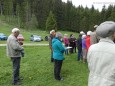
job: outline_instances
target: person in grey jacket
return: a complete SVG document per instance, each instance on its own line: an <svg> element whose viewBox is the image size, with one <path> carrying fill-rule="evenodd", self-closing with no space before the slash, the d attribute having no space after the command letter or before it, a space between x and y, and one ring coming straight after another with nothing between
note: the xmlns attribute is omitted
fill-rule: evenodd
<svg viewBox="0 0 115 86"><path fill-rule="evenodd" d="M97 27L96 32L96 33L100 38L100 39L99 43L91 45L88 51L87 57L89 70L90 71L89 74L88 86L115 86L115 45L113 41L115 38L115 22L109 21L107 21L102 23Z"/></svg>
<svg viewBox="0 0 115 86"><path fill-rule="evenodd" d="M95 44L99 42L99 38L96 33L96 28L99 26L97 25L94 26L94 31L91 33L90 38L90 45Z"/></svg>
<svg viewBox="0 0 115 86"><path fill-rule="evenodd" d="M49 47L51 51L51 62L54 62L53 55L52 45L52 41L56 34L55 30L51 30L50 32L49 41Z"/></svg>
<svg viewBox="0 0 115 86"><path fill-rule="evenodd" d="M20 68L21 54L21 51L23 51L23 47L22 47L17 39L18 34L19 36L20 30L18 28L14 28L13 30L12 28L12 34L8 37L7 42L7 56L10 57L13 65L13 79L12 84L17 85L15 84L19 84L19 80L20 80L19 76Z"/></svg>

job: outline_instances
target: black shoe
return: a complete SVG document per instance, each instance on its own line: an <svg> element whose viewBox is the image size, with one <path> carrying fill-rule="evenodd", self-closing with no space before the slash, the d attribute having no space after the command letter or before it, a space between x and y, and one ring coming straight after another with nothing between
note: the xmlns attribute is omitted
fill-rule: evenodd
<svg viewBox="0 0 115 86"><path fill-rule="evenodd" d="M60 79L57 79L55 80L62 81L64 80L62 76Z"/></svg>
<svg viewBox="0 0 115 86"><path fill-rule="evenodd" d="M12 85L21 85L21 83L19 82L13 82Z"/></svg>
<svg viewBox="0 0 115 86"><path fill-rule="evenodd" d="M25 78L22 77L18 78L18 81L20 81L24 79Z"/></svg>
<svg viewBox="0 0 115 86"><path fill-rule="evenodd" d="M60 79L60 81L63 81L64 80L62 76Z"/></svg>

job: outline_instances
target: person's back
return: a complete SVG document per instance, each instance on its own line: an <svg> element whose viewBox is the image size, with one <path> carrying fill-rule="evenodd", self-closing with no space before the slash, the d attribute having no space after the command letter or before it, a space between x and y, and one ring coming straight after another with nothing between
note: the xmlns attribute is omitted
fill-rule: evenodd
<svg viewBox="0 0 115 86"><path fill-rule="evenodd" d="M66 37L65 36L63 40L66 47L69 45L69 39Z"/></svg>
<svg viewBox="0 0 115 86"><path fill-rule="evenodd" d="M113 76L113 72L115 72L115 45L111 40L101 39L99 43L92 45L91 46L89 49L88 58L87 58L90 63L88 66L90 70L89 78L89 82L88 86L92 86L93 83L93 86L115 86L115 73Z"/></svg>
<svg viewBox="0 0 115 86"><path fill-rule="evenodd" d="M88 86L115 86L115 45L113 41L115 38L115 22L109 21L107 21L102 23L97 27L96 32L96 33L100 38L100 39L99 43L91 45L88 51L87 57L89 70L90 71L89 75Z"/></svg>
<svg viewBox="0 0 115 86"><path fill-rule="evenodd" d="M77 40L77 46L78 50L82 50L82 39L80 35L79 38Z"/></svg>
<svg viewBox="0 0 115 86"><path fill-rule="evenodd" d="M85 48L86 50L86 39L84 39L86 38L82 39L82 48Z"/></svg>
<svg viewBox="0 0 115 86"><path fill-rule="evenodd" d="M90 38L90 43L91 45L99 42L99 38L96 33L96 28L99 26L97 25L94 26L94 31L91 33Z"/></svg>
<svg viewBox="0 0 115 86"><path fill-rule="evenodd" d="M97 43L98 43L99 39L96 34L96 32L92 32L91 36L90 37L90 43L91 45Z"/></svg>
<svg viewBox="0 0 115 86"><path fill-rule="evenodd" d="M86 36L86 46L87 52L90 46L90 36Z"/></svg>

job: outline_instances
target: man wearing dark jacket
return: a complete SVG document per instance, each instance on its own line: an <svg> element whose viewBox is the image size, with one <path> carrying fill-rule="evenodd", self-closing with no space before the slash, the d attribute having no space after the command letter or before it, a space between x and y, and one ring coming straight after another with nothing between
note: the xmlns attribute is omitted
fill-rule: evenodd
<svg viewBox="0 0 115 86"><path fill-rule="evenodd" d="M78 54L78 61L80 61L82 54L82 35L80 33L79 36L77 40L77 44Z"/></svg>

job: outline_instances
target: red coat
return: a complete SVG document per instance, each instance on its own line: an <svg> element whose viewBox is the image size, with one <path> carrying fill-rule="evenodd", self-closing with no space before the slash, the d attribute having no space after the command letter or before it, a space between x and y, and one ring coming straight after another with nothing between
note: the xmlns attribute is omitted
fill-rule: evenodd
<svg viewBox="0 0 115 86"><path fill-rule="evenodd" d="M90 36L86 36L86 46L87 52L90 46Z"/></svg>

